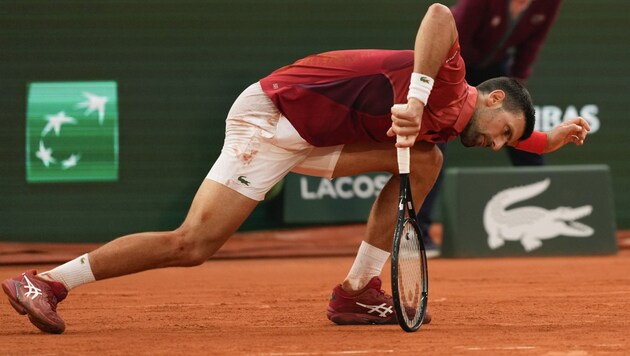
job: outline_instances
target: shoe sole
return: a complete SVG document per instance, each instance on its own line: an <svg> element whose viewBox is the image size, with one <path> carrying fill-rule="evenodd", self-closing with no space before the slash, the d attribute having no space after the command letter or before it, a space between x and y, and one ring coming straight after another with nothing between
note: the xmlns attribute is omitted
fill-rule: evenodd
<svg viewBox="0 0 630 356"><path fill-rule="evenodd" d="M374 319L366 318L363 314L341 313L336 313L338 314L327 315L329 320L339 325L392 325L399 323L396 321L391 321L388 319ZM431 317L426 317L426 315L421 325L426 325L431 323Z"/></svg>
<svg viewBox="0 0 630 356"><path fill-rule="evenodd" d="M335 323L339 325L389 325L398 324L398 320L391 318L383 318L368 316L364 314L354 313L338 313L328 307L327 314L328 319ZM426 312L424 318L422 325L426 325L430 323L432 319L432 315Z"/></svg>
<svg viewBox="0 0 630 356"><path fill-rule="evenodd" d="M390 325L397 324L397 321L392 321L391 318L387 318L369 317L364 314L352 313L328 313L327 318L336 324L341 325Z"/></svg>
<svg viewBox="0 0 630 356"><path fill-rule="evenodd" d="M8 299L13 308L21 315L28 315L30 322L40 330L48 333L61 334L65 329L65 325L51 324L47 318L43 317L41 313L37 313L21 303L20 302L15 289L15 283L13 280L9 285L6 281L2 283L2 288L4 292L8 297Z"/></svg>

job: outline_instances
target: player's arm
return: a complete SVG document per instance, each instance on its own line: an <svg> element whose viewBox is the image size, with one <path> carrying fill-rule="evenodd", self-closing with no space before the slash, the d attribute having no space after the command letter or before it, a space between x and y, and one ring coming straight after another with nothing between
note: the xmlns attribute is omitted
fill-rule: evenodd
<svg viewBox="0 0 630 356"><path fill-rule="evenodd" d="M581 117L565 121L557 126L547 133L534 131L529 139L521 141L516 147L517 149L540 154L552 152L571 142L578 146L583 145L587 134L590 130L588 122Z"/></svg>
<svg viewBox="0 0 630 356"><path fill-rule="evenodd" d="M412 147L420 129L422 114L433 84L433 80L437 75L458 35L454 19L449 8L441 4L433 4L429 8L420 25L414 44L414 72L412 76L406 111L392 108L392 126L388 132L388 136L400 135L407 137L395 145L399 147Z"/></svg>

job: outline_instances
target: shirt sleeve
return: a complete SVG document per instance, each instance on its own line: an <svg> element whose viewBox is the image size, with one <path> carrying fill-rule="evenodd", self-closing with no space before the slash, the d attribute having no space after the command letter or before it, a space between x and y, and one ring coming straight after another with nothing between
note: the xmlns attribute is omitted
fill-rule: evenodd
<svg viewBox="0 0 630 356"><path fill-rule="evenodd" d="M527 139L519 142L515 148L519 150L539 154L543 154L547 141L547 136L545 132L534 131L531 136Z"/></svg>
<svg viewBox="0 0 630 356"><path fill-rule="evenodd" d="M440 108L449 107L453 101L456 101L462 94L466 90L466 86L461 84L465 82L465 65L462 57L458 40L456 40L449 52L440 70L435 78L435 82L427 104L431 110L440 111Z"/></svg>

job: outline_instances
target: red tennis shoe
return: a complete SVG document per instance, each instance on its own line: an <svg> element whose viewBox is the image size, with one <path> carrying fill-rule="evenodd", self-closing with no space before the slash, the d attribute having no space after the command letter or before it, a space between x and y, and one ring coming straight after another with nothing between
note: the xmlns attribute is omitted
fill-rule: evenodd
<svg viewBox="0 0 630 356"><path fill-rule="evenodd" d="M2 289L8 297L10 302L13 307L19 314L24 315L28 314L29 319L33 325L45 332L59 334L65 330L65 323L61 317L56 313L56 305L67 297L67 291L63 283L48 281L36 276L36 270L30 270L16 277L5 280L2 284Z"/></svg>
<svg viewBox="0 0 630 356"><path fill-rule="evenodd" d="M381 288L382 280L377 276L372 278L368 284L360 291L355 294L351 294L343 290L341 285L336 286L333 291L327 310L327 318L336 324L343 325L390 324L398 324L398 322L393 304L392 297L384 292ZM428 324L431 320L431 316L427 311L422 324Z"/></svg>

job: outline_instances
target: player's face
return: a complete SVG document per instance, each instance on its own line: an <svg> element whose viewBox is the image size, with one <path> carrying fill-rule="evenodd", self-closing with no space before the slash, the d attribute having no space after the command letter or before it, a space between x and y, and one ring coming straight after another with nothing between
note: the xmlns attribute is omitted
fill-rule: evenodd
<svg viewBox="0 0 630 356"><path fill-rule="evenodd" d="M489 147L496 151L500 149L505 145L509 145L514 146L518 143L518 139L523 135L525 127L525 122L524 115L511 113L500 108L477 107L470 121L460 136L461 143L467 147L479 146L480 147Z"/></svg>

